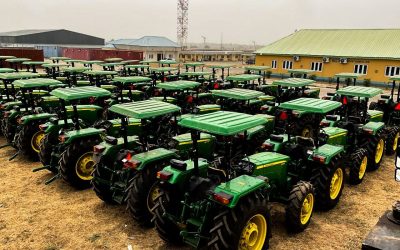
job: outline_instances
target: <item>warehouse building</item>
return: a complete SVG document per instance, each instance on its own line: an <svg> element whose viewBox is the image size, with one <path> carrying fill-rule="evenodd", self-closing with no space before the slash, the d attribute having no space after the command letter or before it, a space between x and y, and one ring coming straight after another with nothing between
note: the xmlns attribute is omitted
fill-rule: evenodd
<svg viewBox="0 0 400 250"><path fill-rule="evenodd" d="M34 30L24 30L5 32L0 33L0 47L32 47L38 49L42 49L45 57L62 56L63 48L68 47L91 48L100 48L104 46L105 40L101 38L84 34L63 29L50 29L42 30L36 29Z"/></svg>
<svg viewBox="0 0 400 250"><path fill-rule="evenodd" d="M400 74L400 29L305 29L296 32L264 47L256 51L256 64L270 66L273 74L277 75L286 74L288 69L309 69L314 70L318 79L327 80L338 73L345 72L350 72L362 74L364 79L368 79L372 82L387 82L389 77Z"/></svg>
<svg viewBox="0 0 400 250"><path fill-rule="evenodd" d="M145 36L138 39L121 39L113 40L107 43L106 47L109 48L123 49L130 50L143 51L144 60L152 60L173 59L178 60L181 47L177 43L165 37L157 36Z"/></svg>

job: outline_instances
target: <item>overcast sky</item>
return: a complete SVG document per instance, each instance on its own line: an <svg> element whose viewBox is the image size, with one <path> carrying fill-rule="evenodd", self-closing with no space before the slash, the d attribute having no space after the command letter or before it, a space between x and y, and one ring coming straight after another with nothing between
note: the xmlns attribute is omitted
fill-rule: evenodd
<svg viewBox="0 0 400 250"><path fill-rule="evenodd" d="M207 42L215 42L219 43L222 35L224 43L236 43L251 44L253 40L259 45L264 45L291 33L296 29L309 28L400 28L400 0L246 0L189 0L189 42L202 42L202 36L206 36ZM173 0L0 0L1 19L0 26L0 31L9 31L23 29L42 29L63 28L109 39L128 38L138 38L144 35L156 35L165 36L176 41L176 23L177 1Z"/></svg>

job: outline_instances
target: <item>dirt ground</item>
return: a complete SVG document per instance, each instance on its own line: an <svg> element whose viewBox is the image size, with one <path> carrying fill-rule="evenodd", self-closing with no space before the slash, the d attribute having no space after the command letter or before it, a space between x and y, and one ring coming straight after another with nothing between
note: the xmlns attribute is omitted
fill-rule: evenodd
<svg viewBox="0 0 400 250"><path fill-rule="evenodd" d="M135 249L174 249L160 240L154 229L142 229L131 220L128 213L123 206L109 206L100 201L92 190L78 191L59 180L47 186L43 183L53 175L45 171L34 173L30 171L41 164L27 161L21 155L13 161L8 163L8 158L14 153L14 149L7 148L0 150L0 229L0 249L44 249L48 250L63 249L128 249L128 245ZM362 184L358 186L350 186L346 185L340 202L336 208L328 212L316 212L309 227L305 232L295 235L287 234L284 225L284 208L278 204L272 205L273 235L270 245L272 249L360 249L362 241L384 211L390 208L393 202L400 199L400 183L396 183L394 179L394 157L386 157L381 168L375 172L369 172ZM0 145L5 143L4 139L0 139Z"/></svg>

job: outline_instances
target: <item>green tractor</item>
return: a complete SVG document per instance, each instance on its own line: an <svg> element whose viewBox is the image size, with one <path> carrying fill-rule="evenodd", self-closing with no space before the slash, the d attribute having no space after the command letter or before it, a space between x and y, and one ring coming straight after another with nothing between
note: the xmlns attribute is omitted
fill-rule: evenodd
<svg viewBox="0 0 400 250"><path fill-rule="evenodd" d="M66 84L70 87L86 85L89 85L90 83L88 80L87 82L85 76L83 73L86 71L90 70L90 67L69 67L62 70L66 78Z"/></svg>
<svg viewBox="0 0 400 250"><path fill-rule="evenodd" d="M269 101L273 101L275 98L271 96L264 95L264 93L259 91L249 89L237 88L233 88L229 89L225 89L211 90L213 97L217 99L217 103L221 106L221 109L225 110L234 111L252 114L256 114L259 113L261 107L264 103Z"/></svg>
<svg viewBox="0 0 400 250"><path fill-rule="evenodd" d="M385 147L387 151L397 147L397 141L394 136L399 132L392 127L386 126L382 121L383 112L374 110L368 110L368 103L369 99L383 92L381 89L369 87L350 86L337 90L335 94L343 104L341 109L335 114L327 116L321 123L321 125L327 127L322 130L328 135L332 132L345 134L345 140L337 140L336 143L345 146L347 160L350 164L350 169L349 180L351 184L357 184L361 183L365 175L366 170L376 170L379 168L384 155Z"/></svg>
<svg viewBox="0 0 400 250"><path fill-rule="evenodd" d="M90 175L94 164L92 159L93 151L93 146L98 144L101 140L101 136L105 130L112 134L118 134L119 129L119 125L118 121L111 122L104 124L103 114L107 108L106 101L111 95L109 91L92 86L87 87L65 88L60 88L52 91L51 95L59 98L60 110L58 117L53 117L46 123L39 126L44 133L43 138L40 142L40 149L39 156L43 166L35 169L34 172L45 169L55 173L55 176L46 182L47 184L61 177L72 185L78 188L83 188L87 187L91 177ZM90 100L89 105L80 105L81 101ZM70 106L67 106L67 101Z"/></svg>
<svg viewBox="0 0 400 250"><path fill-rule="evenodd" d="M117 70L116 69L117 67L122 68L124 67L124 64L121 62L106 62L99 65L103 68L103 71L114 71L119 72L123 71L121 69Z"/></svg>
<svg viewBox="0 0 400 250"><path fill-rule="evenodd" d="M109 85L109 83L113 80L114 76L118 74L116 71L112 71L96 70L89 70L82 73L87 76L88 76L90 83L90 85L97 86L95 87L100 87L104 85Z"/></svg>
<svg viewBox="0 0 400 250"><path fill-rule="evenodd" d="M250 74L261 75L262 77L262 84L265 85L266 85L267 72L272 68L268 66L261 66L253 65L249 65L244 68L245 70L245 74Z"/></svg>
<svg viewBox="0 0 400 250"><path fill-rule="evenodd" d="M68 64L64 63L45 63L41 65L45 70L46 72L46 77L50 78L57 79L60 77L63 77L62 70L63 68L67 68L68 66Z"/></svg>
<svg viewBox="0 0 400 250"><path fill-rule="evenodd" d="M145 99L152 95L154 90L154 84L152 79L148 77L140 76L127 76L125 77L115 77L112 82L113 85L117 87L116 94L117 95L113 98L120 103L133 101L137 101Z"/></svg>
<svg viewBox="0 0 400 250"><path fill-rule="evenodd" d="M286 78L288 79L277 80L273 81L272 85L277 87L276 91L276 95L273 95L276 97L275 102L269 102L260 108L264 113L271 114L275 114L276 109L280 103L292 100L303 97L319 98L320 88L313 88L307 87L312 84L316 82L310 79L296 78Z"/></svg>
<svg viewBox="0 0 400 250"><path fill-rule="evenodd" d="M197 106L210 103L212 98L210 93L199 93L199 89L202 85L198 82L182 80L177 80L179 81L174 81L159 83L155 86L159 91L156 90L157 95L161 95L149 98L155 100L173 103L177 105L182 108L182 113L192 113Z"/></svg>
<svg viewBox="0 0 400 250"><path fill-rule="evenodd" d="M230 83L226 81L226 76L227 78L230 74L230 68L232 68L232 65L207 65L207 67L211 69L211 76L210 83L208 86L208 90L217 89L224 89L229 87ZM219 77L218 74L219 69L221 71L221 75Z"/></svg>
<svg viewBox="0 0 400 250"><path fill-rule="evenodd" d="M209 80L211 73L212 72L198 71L196 72L183 72L178 76L184 80L194 81L202 83L204 90L205 91L206 91L209 84Z"/></svg>
<svg viewBox="0 0 400 250"><path fill-rule="evenodd" d="M121 137L118 138L107 136L104 141L94 147L94 160L96 164L92 182L94 190L99 198L108 203L114 203L121 204L128 201L128 207L134 219L142 225L151 225L151 214L148 208L152 206L152 200L156 193L151 188L156 180L156 173L173 158L180 156L187 159L192 142L189 134L178 134L178 128L176 124L176 120L181 108L173 104L149 100L144 101L114 105L109 110L121 117ZM203 157L210 158L213 153L213 137L203 133L198 141L200 148L200 153ZM126 132L127 118L136 120L142 127L138 136L128 136ZM175 123L171 122L175 118Z"/></svg>
<svg viewBox="0 0 400 250"><path fill-rule="evenodd" d="M99 60L86 60L88 61L84 61L81 63L85 66L83 67L88 67L92 69L93 69L93 65L99 65L103 63L103 61Z"/></svg>
<svg viewBox="0 0 400 250"><path fill-rule="evenodd" d="M335 89L338 90L339 90L340 86L340 83L343 83L343 87L349 86L353 84L353 86L356 86L356 83L359 78L363 76L362 74L354 73L350 73L342 72L344 73L339 73L334 76L336 79L336 85ZM328 92L326 96L322 97L323 99L332 100L338 101L340 98L334 93L336 92Z"/></svg>
<svg viewBox="0 0 400 250"><path fill-rule="evenodd" d="M190 69L192 69L192 72L196 72L196 68L201 68L201 70L202 72L205 65L203 62L190 62L188 63L184 63L185 72L190 72Z"/></svg>
<svg viewBox="0 0 400 250"><path fill-rule="evenodd" d="M0 55L0 68L3 68L5 65L5 60L15 58L17 57L13 56Z"/></svg>
<svg viewBox="0 0 400 250"><path fill-rule="evenodd" d="M174 67L160 67L156 68L150 68L150 71L152 75L153 80L157 82L159 81L164 82L170 81L174 81L178 80L179 76L179 69Z"/></svg>
<svg viewBox="0 0 400 250"><path fill-rule="evenodd" d="M13 88L18 88L21 93L21 95L17 97L17 101L6 103L7 109L4 113L4 116L2 122L2 131L8 143L3 146L17 146L15 136L19 126L20 125L25 123L23 117L27 115L35 115L41 116L41 113L53 111L58 101L48 96L49 90L62 86L61 82L53 79L41 78L33 79L21 80L17 80L12 83Z"/></svg>
<svg viewBox="0 0 400 250"><path fill-rule="evenodd" d="M286 173L289 156L268 152L251 155L254 151L254 145L246 140L236 143L234 138L246 138L249 130L260 125L264 125L266 121L260 116L256 116L233 112L222 111L183 119L179 122L180 126L190 129L193 143L193 148L190 160L171 160L170 165L157 173L158 180L157 186L158 192L152 209L157 232L162 239L171 243L185 243L196 248L237 249L266 249L271 235L270 226L269 200L273 189L276 193L276 199L288 201L283 195L288 195L287 190L292 178ZM302 181L297 186L292 196L297 196L296 205L303 209L297 209L297 218L301 217L303 221L308 221L311 217L314 197L312 185ZM217 138L216 157L211 161L199 157L197 140L201 132L211 134ZM288 220L289 224L294 221ZM290 211L296 210L292 207ZM278 194L281 189L282 193Z"/></svg>
<svg viewBox="0 0 400 250"><path fill-rule="evenodd" d="M21 63L26 66L26 72L30 72L30 69L32 69L32 73L38 73L36 67L43 65L45 63L42 61L26 61Z"/></svg>
<svg viewBox="0 0 400 250"><path fill-rule="evenodd" d="M27 61L31 61L31 59L27 58L17 58L13 57L15 58L10 58L5 60L5 62L9 63L10 67L11 68L15 69L16 72L18 72L23 69L23 65L22 63Z"/></svg>
<svg viewBox="0 0 400 250"><path fill-rule="evenodd" d="M0 71L0 79L4 85L0 87L1 95L0 101L3 104L7 102L15 101L17 92L16 93L16 88L12 85L13 81L23 79L28 79L35 78L39 77L39 74L35 73L27 72L7 72L1 73Z"/></svg>
<svg viewBox="0 0 400 250"><path fill-rule="evenodd" d="M238 75L231 75L226 78L230 83L229 87L232 88L241 88L255 90L262 84L262 77L261 75L247 74L242 74Z"/></svg>
<svg viewBox="0 0 400 250"><path fill-rule="evenodd" d="M125 65L124 67L127 75L130 76L142 76L149 77L151 76L150 71L150 66L145 64L136 64L134 65Z"/></svg>

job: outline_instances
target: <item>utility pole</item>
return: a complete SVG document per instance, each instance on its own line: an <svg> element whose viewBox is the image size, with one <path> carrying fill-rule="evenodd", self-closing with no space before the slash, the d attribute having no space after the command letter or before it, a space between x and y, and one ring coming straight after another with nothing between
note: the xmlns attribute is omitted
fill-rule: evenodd
<svg viewBox="0 0 400 250"><path fill-rule="evenodd" d="M205 36L201 36L203 40L203 47L206 48L206 37Z"/></svg>

